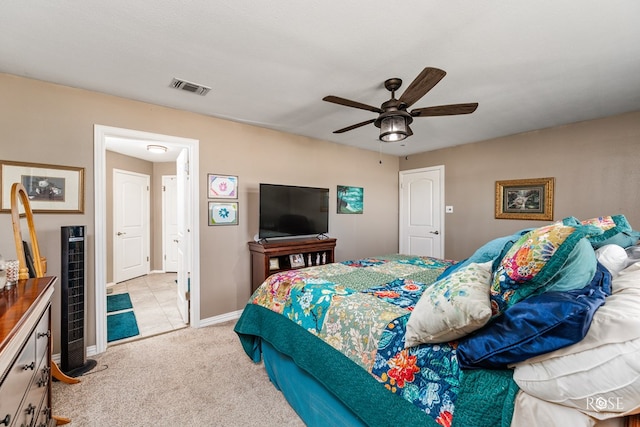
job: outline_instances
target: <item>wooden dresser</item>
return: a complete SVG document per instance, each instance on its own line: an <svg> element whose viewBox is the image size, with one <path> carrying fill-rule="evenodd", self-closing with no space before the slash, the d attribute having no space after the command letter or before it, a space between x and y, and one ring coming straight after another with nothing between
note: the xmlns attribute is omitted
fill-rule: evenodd
<svg viewBox="0 0 640 427"><path fill-rule="evenodd" d="M56 277L42 277L19 281L13 288L0 291L0 426L15 426L44 427L56 425L56 420L52 418L51 403L51 351L50 308Z"/></svg>

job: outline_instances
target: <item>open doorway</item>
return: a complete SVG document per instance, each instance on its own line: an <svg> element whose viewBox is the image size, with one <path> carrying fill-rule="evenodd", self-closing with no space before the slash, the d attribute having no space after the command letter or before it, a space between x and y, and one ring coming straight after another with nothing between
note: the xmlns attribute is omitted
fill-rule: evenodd
<svg viewBox="0 0 640 427"><path fill-rule="evenodd" d="M126 140L129 147L134 147L144 152L149 144L161 145L184 154L187 160L175 168L185 171L187 178L183 187L184 200L198 201L198 141L193 139L170 136L133 130L96 125L94 131L95 195L95 292L96 316L95 320L96 330L96 354L105 351L107 346L106 308L107 284L107 244L108 238L106 220L111 213L107 211L107 185L106 156L110 140ZM199 228L197 210L188 205L184 212L184 226L186 235L183 241L185 250L184 275L189 280L189 284L183 284L183 288L189 287L190 305L189 322L192 327L199 327L199 305L200 294L199 283Z"/></svg>

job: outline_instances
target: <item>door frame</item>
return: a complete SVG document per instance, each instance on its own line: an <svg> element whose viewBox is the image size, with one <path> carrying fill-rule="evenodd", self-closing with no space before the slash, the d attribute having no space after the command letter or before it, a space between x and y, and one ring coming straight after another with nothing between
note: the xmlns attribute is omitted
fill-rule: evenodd
<svg viewBox="0 0 640 427"><path fill-rule="evenodd" d="M95 298L95 330L96 354L104 352L107 348L106 307L106 269L107 265L106 196L106 154L107 138L112 137L139 140L141 144L145 144L149 141L153 141L168 145L184 147L188 150L190 163L190 187L191 199L194 205L191 214L190 222L191 226L190 253L191 305L190 309L191 327L198 328L200 324L200 265L198 204L199 200L199 140L152 133L147 132L95 124L94 129L94 221L95 243L94 276Z"/></svg>
<svg viewBox="0 0 640 427"><path fill-rule="evenodd" d="M166 179L172 179L175 181L177 175L162 175L161 180L163 189L162 192L162 203L161 201L162 209L162 240L163 262L163 271L167 272L167 254L169 251L169 246L167 243L168 238L167 221L167 202Z"/></svg>
<svg viewBox="0 0 640 427"><path fill-rule="evenodd" d="M445 166L443 165L399 171L399 231L398 249L402 249L400 244L402 237L403 239L402 232L403 216L408 214L405 211L403 193L401 186L403 182L403 177L409 174L434 171L438 172L440 184L439 189L440 193L440 197L439 201L441 210L440 221L440 253L444 259L445 249L445 170Z"/></svg>

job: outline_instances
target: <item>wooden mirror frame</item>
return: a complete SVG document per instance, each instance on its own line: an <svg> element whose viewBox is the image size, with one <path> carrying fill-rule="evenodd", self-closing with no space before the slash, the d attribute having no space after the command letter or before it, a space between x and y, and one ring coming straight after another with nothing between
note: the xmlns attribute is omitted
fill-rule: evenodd
<svg viewBox="0 0 640 427"><path fill-rule="evenodd" d="M24 280L29 279L29 271L26 258L22 236L20 221L20 203L24 209L29 231L33 261L36 277L43 277L46 273L46 259L41 257L36 233L34 224L33 215L30 205L28 194L24 186L20 183L13 183L11 189L11 213L16 250L19 264L19 280Z"/></svg>

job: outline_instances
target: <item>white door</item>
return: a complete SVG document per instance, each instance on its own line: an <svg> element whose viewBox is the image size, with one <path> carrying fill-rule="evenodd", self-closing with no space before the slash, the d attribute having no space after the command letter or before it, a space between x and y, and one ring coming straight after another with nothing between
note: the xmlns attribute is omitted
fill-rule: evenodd
<svg viewBox="0 0 640 427"><path fill-rule="evenodd" d="M177 272L178 240L178 228L177 215L178 211L177 204L177 180L176 176L162 176L162 201L163 223L163 270L166 272Z"/></svg>
<svg viewBox="0 0 640 427"><path fill-rule="evenodd" d="M400 223L399 232L400 240L399 245L401 253L405 254L440 258L444 258L444 220L443 215L444 193L444 166L438 166L413 170L401 171L399 176L400 190Z"/></svg>
<svg viewBox="0 0 640 427"><path fill-rule="evenodd" d="M114 207L114 237L113 242L114 258L114 281L117 283L148 274L150 265L149 256L150 239L149 230L150 217L149 210L149 188L150 176L127 171L114 169L113 181L114 197L113 203Z"/></svg>
<svg viewBox="0 0 640 427"><path fill-rule="evenodd" d="M183 149L179 155L176 162L177 174L177 196L176 198L177 214L177 301L179 310L185 323L189 323L190 278L190 255L188 251L190 247L189 239L191 238L190 229L191 208L189 174L189 164L188 149Z"/></svg>

